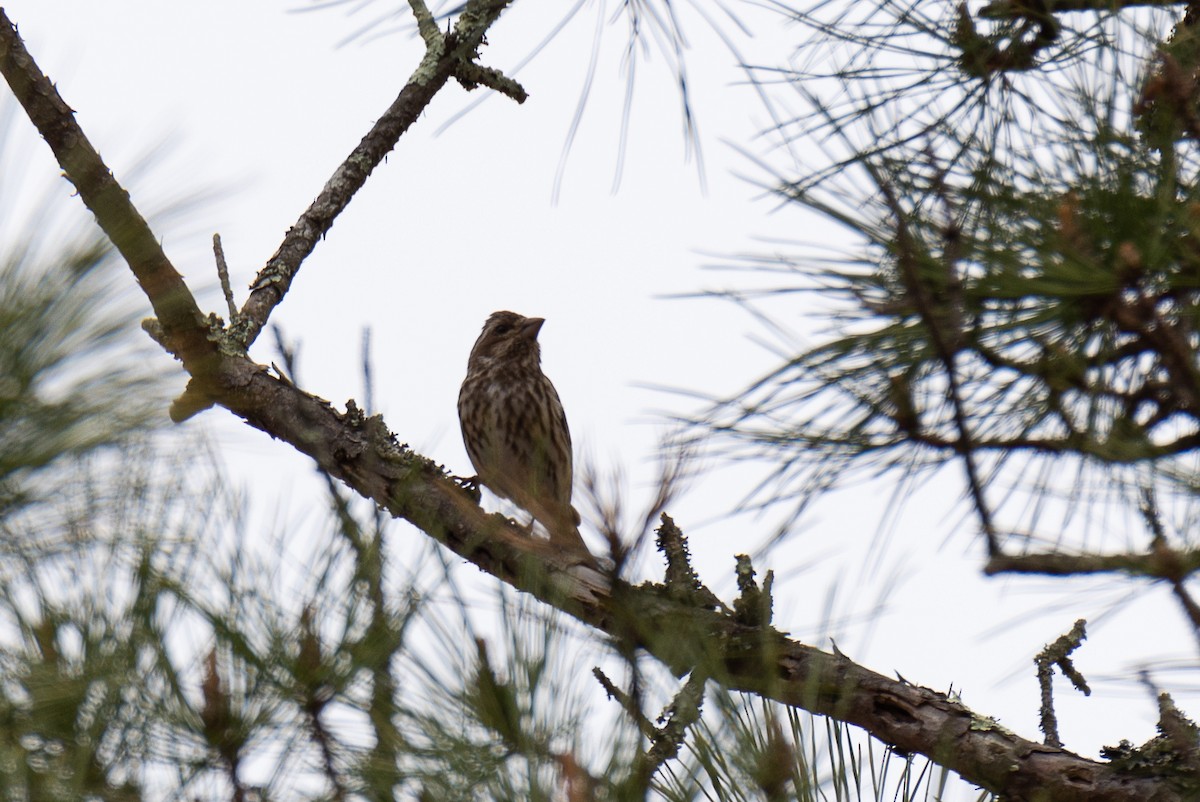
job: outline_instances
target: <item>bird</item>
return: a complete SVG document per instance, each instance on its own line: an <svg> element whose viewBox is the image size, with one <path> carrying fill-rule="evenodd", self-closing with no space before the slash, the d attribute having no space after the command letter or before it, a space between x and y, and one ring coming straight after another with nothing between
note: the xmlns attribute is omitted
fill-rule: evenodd
<svg viewBox="0 0 1200 802"><path fill-rule="evenodd" d="M564 409L553 383L543 374L538 336L545 319L524 316L508 311L497 311L489 316L469 355L466 375L458 396L458 410L464 445L479 481L497 496L513 501L546 529L552 544L575 553L591 554L577 527L581 518L571 502L573 477L572 443Z"/></svg>

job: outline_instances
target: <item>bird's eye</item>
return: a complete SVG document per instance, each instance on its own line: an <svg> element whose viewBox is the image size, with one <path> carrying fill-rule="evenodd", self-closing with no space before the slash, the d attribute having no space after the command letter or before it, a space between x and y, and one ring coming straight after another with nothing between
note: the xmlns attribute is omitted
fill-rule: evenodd
<svg viewBox="0 0 1200 802"><path fill-rule="evenodd" d="M499 336L502 336L512 331L513 327L511 324L503 323L496 326L494 333Z"/></svg>

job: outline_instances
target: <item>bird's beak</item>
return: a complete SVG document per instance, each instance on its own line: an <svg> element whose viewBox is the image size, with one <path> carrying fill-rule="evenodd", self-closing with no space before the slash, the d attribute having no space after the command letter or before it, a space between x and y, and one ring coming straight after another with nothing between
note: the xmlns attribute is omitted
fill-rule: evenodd
<svg viewBox="0 0 1200 802"><path fill-rule="evenodd" d="M536 340L541 327L545 322L543 318L528 318L522 325L520 331L520 335L523 339L532 340Z"/></svg>

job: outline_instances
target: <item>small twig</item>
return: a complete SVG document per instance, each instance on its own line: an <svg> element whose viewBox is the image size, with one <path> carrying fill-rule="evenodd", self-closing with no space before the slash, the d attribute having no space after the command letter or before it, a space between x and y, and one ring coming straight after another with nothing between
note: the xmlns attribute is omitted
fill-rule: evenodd
<svg viewBox="0 0 1200 802"><path fill-rule="evenodd" d="M658 736L658 730L654 723L644 714L632 696L626 693L616 686L599 667L594 667L592 672L594 676L604 689L607 696L618 702L637 727L644 737L652 740Z"/></svg>
<svg viewBox="0 0 1200 802"><path fill-rule="evenodd" d="M665 583L668 594L677 599L685 599L692 603L698 603L706 608L728 610L716 595L703 585L691 565L687 539L669 515L664 512L660 514L661 525L656 531L658 548L666 558Z"/></svg>
<svg viewBox="0 0 1200 802"><path fill-rule="evenodd" d="M297 381L298 357L299 346L286 341L282 328L276 324L272 324L271 330L275 346L283 362L285 371L281 371L277 365L272 364L280 378L296 387Z"/></svg>
<svg viewBox="0 0 1200 802"><path fill-rule="evenodd" d="M1069 655L1078 648L1086 637L1086 620L1078 619L1070 631L1049 644L1034 658L1041 695L1040 728L1044 734L1044 743L1049 746L1061 747L1062 743L1059 737L1056 718L1053 707L1052 687L1053 667L1057 665L1074 686L1086 696L1091 694L1084 676L1074 667Z"/></svg>
<svg viewBox="0 0 1200 802"><path fill-rule="evenodd" d="M596 527L606 542L608 554L613 560L614 567L613 574L619 576L624 567L630 553L624 544L622 535L623 501L625 494L621 491L619 473L611 476L612 493L605 492L601 489L600 480L594 465L589 462L583 467L581 483L587 497L589 506L595 509Z"/></svg>
<svg viewBox="0 0 1200 802"><path fill-rule="evenodd" d="M470 62L463 62L455 73L455 78L463 88L469 91L481 86L485 86L513 99L519 104L528 99L528 93L517 81L505 75L497 69L486 67Z"/></svg>
<svg viewBox="0 0 1200 802"><path fill-rule="evenodd" d="M1152 486L1143 488L1139 509L1152 535L1151 549L1167 546L1165 528L1162 523Z"/></svg>
<svg viewBox="0 0 1200 802"><path fill-rule="evenodd" d="M1173 749L1179 757L1193 772L1200 771L1200 750L1197 745L1198 741L1198 726L1178 709L1169 693L1161 692L1156 695L1159 711L1158 728L1164 737L1170 742Z"/></svg>
<svg viewBox="0 0 1200 802"><path fill-rule="evenodd" d="M1126 553L1102 555L1054 552L1019 555L1001 555L990 558L984 567L984 574L991 575L1005 573L1065 576L1121 572L1131 575L1175 581L1200 570L1200 549L1178 550L1167 548L1145 553Z"/></svg>
<svg viewBox="0 0 1200 802"><path fill-rule="evenodd" d="M665 581L668 588L678 593L690 593L700 586L700 581L690 564L690 556L687 541L671 517L664 512L660 517L661 525L657 531L657 543L666 560L666 568Z"/></svg>
<svg viewBox="0 0 1200 802"><path fill-rule="evenodd" d="M646 507L640 530L634 544L624 547L627 553L637 550L652 530L655 520L661 520L661 515L679 492L686 464L691 455L688 446L680 445L670 449L668 455L662 459L655 497L652 503Z"/></svg>
<svg viewBox="0 0 1200 802"><path fill-rule="evenodd" d="M598 668L593 668L593 674L600 683L608 696L618 702L641 732L651 743L649 750L636 761L634 773L638 776L629 778L640 788L648 788L651 778L667 761L678 755L689 727L699 720L702 707L707 675L699 669L693 670L688 679L659 717L658 721L662 726L658 726L642 713L635 694L626 693L620 689Z"/></svg>
<svg viewBox="0 0 1200 802"><path fill-rule="evenodd" d="M767 571L761 589L755 579L755 573L749 555L739 554L736 558L736 578L739 594L733 605L735 614L735 619L744 624L756 627L768 627L771 623L773 612L772 588L773 584L773 571Z"/></svg>
<svg viewBox="0 0 1200 802"><path fill-rule="evenodd" d="M1169 693L1159 690L1148 673L1143 670L1140 674L1140 679L1153 696L1159 712L1157 728L1161 735L1142 747L1143 752L1156 743L1165 743L1170 762L1193 776L1200 774L1200 730L1194 722L1180 711Z"/></svg>
<svg viewBox="0 0 1200 802"><path fill-rule="evenodd" d="M665 763L676 756L683 744L687 729L699 720L704 698L704 691L708 677L701 669L694 669L685 683L659 718L663 725L658 732L649 751L647 768L652 776Z"/></svg>
<svg viewBox="0 0 1200 802"><path fill-rule="evenodd" d="M1184 585L1188 574L1179 570L1175 558L1176 552L1168 545L1165 525L1164 527L1152 487L1143 488L1142 498L1139 508L1152 535L1150 552L1171 567L1171 575L1165 578L1170 583L1173 593L1179 601L1193 628L1193 634L1200 643L1200 606Z"/></svg>
<svg viewBox="0 0 1200 802"><path fill-rule="evenodd" d="M1171 583L1173 592L1181 604L1193 628L1193 633L1200 642L1200 604L1198 604L1186 588L1182 580L1176 580Z"/></svg>
<svg viewBox="0 0 1200 802"><path fill-rule="evenodd" d="M1144 294L1131 301L1121 300L1111 310L1107 317L1122 331L1134 335L1151 348L1169 378L1168 389L1174 402L1194 415L1200 406L1200 369L1194 363L1194 352L1190 344L1190 334L1182 323L1168 319L1159 310L1163 298Z"/></svg>
<svg viewBox="0 0 1200 802"><path fill-rule="evenodd" d="M1125 8L1143 6L1162 6L1161 0L1054 0L1054 2L1044 4L1045 13L1064 13L1078 11L1093 11L1101 13L1108 13ZM1000 19L1019 17L1029 13L1030 3L1026 0L996 0L982 7L978 13L981 18Z"/></svg>
<svg viewBox="0 0 1200 802"><path fill-rule="evenodd" d="M228 307L230 324L236 324L238 313L230 283L228 267L219 233L213 233L213 246L220 285Z"/></svg>
<svg viewBox="0 0 1200 802"><path fill-rule="evenodd" d="M362 357L362 369L364 385L364 411L369 415L375 410L374 391L374 379L371 358L371 331L370 327L364 327L362 335L361 353Z"/></svg>

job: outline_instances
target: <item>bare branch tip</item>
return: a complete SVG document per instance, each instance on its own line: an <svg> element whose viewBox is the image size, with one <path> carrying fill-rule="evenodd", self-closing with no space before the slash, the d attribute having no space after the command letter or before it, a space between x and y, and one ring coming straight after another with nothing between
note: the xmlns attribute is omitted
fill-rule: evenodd
<svg viewBox="0 0 1200 802"><path fill-rule="evenodd" d="M506 76L498 70L481 66L472 62L464 61L459 66L455 73L455 78L464 89L471 91L480 86L484 86L511 98L519 104L523 103L528 97L526 90L516 81Z"/></svg>
<svg viewBox="0 0 1200 802"><path fill-rule="evenodd" d="M761 589L755 579L755 573L749 556L744 554L736 555L736 574L739 596L733 602L735 618L740 622L751 626L764 627L771 625L773 611L772 587L773 583L773 571L767 571Z"/></svg>
<svg viewBox="0 0 1200 802"><path fill-rule="evenodd" d="M441 47L445 42L433 15L423 0L409 0L409 5L417 22L418 30L427 47L431 49Z"/></svg>
<svg viewBox="0 0 1200 802"><path fill-rule="evenodd" d="M219 281L224 296L227 304L231 325L237 324L238 310L234 299L229 277L228 267L219 233L213 233L213 247Z"/></svg>

